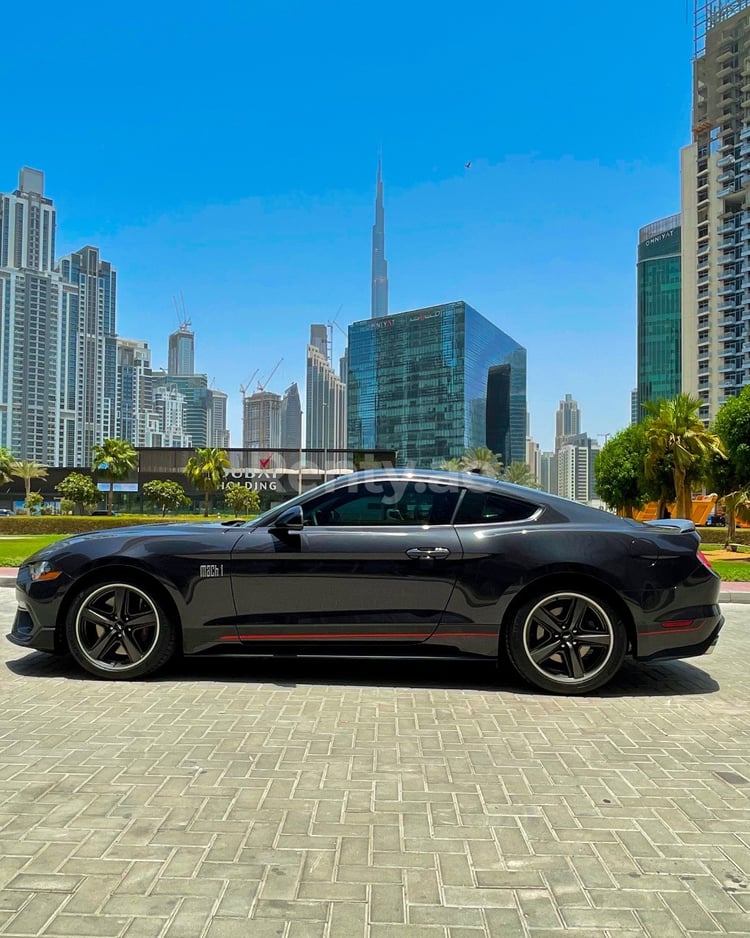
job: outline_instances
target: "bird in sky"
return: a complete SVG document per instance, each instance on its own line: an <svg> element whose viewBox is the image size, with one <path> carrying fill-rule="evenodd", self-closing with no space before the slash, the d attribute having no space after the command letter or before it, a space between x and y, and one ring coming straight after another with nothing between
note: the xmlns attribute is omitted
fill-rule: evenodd
<svg viewBox="0 0 750 938"><path fill-rule="evenodd" d="M467 169L471 168L472 162L473 161L469 161L464 164Z"/></svg>

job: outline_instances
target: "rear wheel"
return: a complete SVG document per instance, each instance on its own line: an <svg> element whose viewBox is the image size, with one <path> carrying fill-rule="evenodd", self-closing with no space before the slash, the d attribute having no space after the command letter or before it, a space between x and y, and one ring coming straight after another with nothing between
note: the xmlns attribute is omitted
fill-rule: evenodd
<svg viewBox="0 0 750 938"><path fill-rule="evenodd" d="M114 680L121 680L146 676L164 665L174 654L176 647L176 635L174 626L158 601L146 591L132 584L121 582L94 584L82 590L75 599L66 619L66 635L71 653L86 670L99 677Z"/></svg>
<svg viewBox="0 0 750 938"><path fill-rule="evenodd" d="M534 597L519 608L505 633L505 643L508 656L516 671L530 683L540 689L566 695L581 694L598 689L610 680L621 666L627 647L626 629L618 614L606 603L581 592L557 591Z"/></svg>

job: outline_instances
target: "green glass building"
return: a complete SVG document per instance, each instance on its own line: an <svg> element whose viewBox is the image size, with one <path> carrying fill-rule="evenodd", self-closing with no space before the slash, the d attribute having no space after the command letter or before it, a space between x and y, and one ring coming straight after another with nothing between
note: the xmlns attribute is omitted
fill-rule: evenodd
<svg viewBox="0 0 750 938"><path fill-rule="evenodd" d="M347 394L347 446L352 449L384 448L397 451L397 463L402 466L437 467L446 459L460 457L468 447L487 447L502 457L505 466L514 461L526 462L526 350L465 302L460 301L357 322L349 327L349 352Z"/></svg>
<svg viewBox="0 0 750 938"><path fill-rule="evenodd" d="M643 405L661 398L670 399L680 393L682 375L681 358L681 218L678 213L641 228L639 233L637 275L637 395L640 421L645 415Z"/></svg>

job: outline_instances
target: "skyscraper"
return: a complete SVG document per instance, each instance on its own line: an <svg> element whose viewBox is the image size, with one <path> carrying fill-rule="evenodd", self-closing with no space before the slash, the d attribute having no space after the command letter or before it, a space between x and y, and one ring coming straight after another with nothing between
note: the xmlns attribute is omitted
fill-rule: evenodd
<svg viewBox="0 0 750 938"><path fill-rule="evenodd" d="M63 459L65 465L90 466L93 446L116 436L117 365L116 360L116 307L117 275L111 264L100 259L99 249L86 245L78 251L61 259L57 267L64 281L62 320L67 385L74 387L74 439L68 437Z"/></svg>
<svg viewBox="0 0 750 938"><path fill-rule="evenodd" d="M750 381L750 188L750 120L748 86L750 64L750 0L695 0L693 83L692 143L683 149L681 157L682 246L682 321L681 342L682 390L701 399L700 416L705 421L712 420L721 405Z"/></svg>
<svg viewBox="0 0 750 938"><path fill-rule="evenodd" d="M321 350L327 348L325 326L311 325L310 342L307 347L306 386L306 448L322 450L328 468L336 469L341 461L330 451L346 448L347 431L346 426L347 416L346 383L333 369L327 353Z"/></svg>
<svg viewBox="0 0 750 938"><path fill-rule="evenodd" d="M349 326L348 403L348 448L398 450L398 464L437 468L446 459L459 457L469 447L490 447L507 464L526 461L526 350L465 302L457 302L358 322Z"/></svg>
<svg viewBox="0 0 750 938"><path fill-rule="evenodd" d="M129 442L136 447L149 447L154 445L151 434L158 419L154 406L151 352L147 342L117 338L117 377L116 436Z"/></svg>
<svg viewBox="0 0 750 938"><path fill-rule="evenodd" d="M227 408L228 396L225 392L212 388L208 388L208 399L207 417L208 423L207 434L208 446L221 449L227 449L230 445L230 432L227 427Z"/></svg>
<svg viewBox="0 0 750 938"><path fill-rule="evenodd" d="M171 375L161 371L153 375L154 393L160 395L160 400L168 402L172 413L176 406L175 402L178 398L170 394L165 397L164 389L175 391L182 403L183 411L179 422L173 419L169 426L174 428L171 432L175 435L182 433L189 435L191 439L191 446L204 447L212 445L208 442L209 406L209 397L208 380L206 374Z"/></svg>
<svg viewBox="0 0 750 938"><path fill-rule="evenodd" d="M62 417L63 405L62 361L71 362L71 352L64 344L61 324L63 279L54 269L56 214L52 201L44 196L44 174L25 167L20 172L18 189L11 194L0 194L0 312L3 318L0 333L0 446L9 449L15 458L35 460L48 465L61 465L65 436ZM66 433L72 439L74 415L74 387L69 387Z"/></svg>
<svg viewBox="0 0 750 938"><path fill-rule="evenodd" d="M297 383L293 382L285 391L282 397L280 419L280 444L281 448L299 449L302 443L301 432L301 421L302 415L301 402Z"/></svg>
<svg viewBox="0 0 750 938"><path fill-rule="evenodd" d="M556 454L567 441L567 438L576 435L580 434L580 411L577 401L574 401L571 394L566 394L564 400L559 401L559 406L556 416L555 447Z"/></svg>
<svg viewBox="0 0 750 938"><path fill-rule="evenodd" d="M243 400L243 448L263 448L270 449L279 448L281 441L281 396L275 393L264 390L259 390Z"/></svg>
<svg viewBox="0 0 750 938"><path fill-rule="evenodd" d="M185 320L180 325L179 329L169 335L168 348L168 374L173 375L194 375L194 360L195 334L190 328L190 320Z"/></svg>
<svg viewBox="0 0 750 938"><path fill-rule="evenodd" d="M372 279L371 302L371 318L386 316L388 312L388 287L387 264L385 257L385 230L382 173L381 160L378 164L376 187L375 220L372 230Z"/></svg>
<svg viewBox="0 0 750 938"><path fill-rule="evenodd" d="M643 405L663 398L670 399L679 393L681 388L681 268L680 215L672 215L641 228L639 233L637 275L637 389L640 412L639 419L644 416Z"/></svg>

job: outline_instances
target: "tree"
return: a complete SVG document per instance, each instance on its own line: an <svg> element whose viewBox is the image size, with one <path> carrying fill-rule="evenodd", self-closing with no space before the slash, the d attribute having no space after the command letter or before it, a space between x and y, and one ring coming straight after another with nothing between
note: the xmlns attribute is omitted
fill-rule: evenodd
<svg viewBox="0 0 750 938"><path fill-rule="evenodd" d="M38 492L29 492L25 500L25 507L29 514L34 513L35 509L41 507L44 501L44 498L42 494Z"/></svg>
<svg viewBox="0 0 750 938"><path fill-rule="evenodd" d="M236 515L245 514L252 512L258 512L260 508L260 500L257 492L243 485L236 483L229 483L226 487L224 493L224 498L225 502Z"/></svg>
<svg viewBox="0 0 750 938"><path fill-rule="evenodd" d="M92 470L109 482L109 488L107 500L107 512L112 515L114 482L124 479L137 468L138 456L137 452L128 441L117 439L105 439L103 444L98 444L93 447Z"/></svg>
<svg viewBox="0 0 750 938"><path fill-rule="evenodd" d="M96 485L90 477L74 471L64 478L56 487L56 491L61 495L63 499L67 499L74 503L76 514L83 514L84 506L95 504L99 497L99 493Z"/></svg>
<svg viewBox="0 0 750 938"><path fill-rule="evenodd" d="M191 457L186 464L185 473L190 482L199 490L204 493L204 516L208 517L210 507L211 495L220 488L226 471L231 465L227 454L224 450L212 447L196 449L195 455Z"/></svg>
<svg viewBox="0 0 750 938"><path fill-rule="evenodd" d="M31 491L31 481L37 479L46 479L48 474L47 467L33 460L12 460L10 467L10 471L11 475L23 480L25 487L25 496L27 501Z"/></svg>
<svg viewBox="0 0 750 938"><path fill-rule="evenodd" d="M0 447L0 483L10 482L12 465L14 461L11 452L4 447Z"/></svg>
<svg viewBox="0 0 750 938"><path fill-rule="evenodd" d="M660 461L672 458L674 486L677 500L676 511L679 517L691 519L692 515L692 486L707 474L709 456L713 455L723 456L724 451L719 437L705 428L698 415L701 401L687 394L679 394L674 399L650 402L645 405L649 416L645 422L647 449L645 468L647 478L652 478Z"/></svg>
<svg viewBox="0 0 750 938"><path fill-rule="evenodd" d="M168 510L175 510L190 501L186 495L183 486L172 480L153 480L143 485L143 492L147 499L159 508L163 518Z"/></svg>
<svg viewBox="0 0 750 938"><path fill-rule="evenodd" d="M647 446L644 431L642 425L631 425L610 438L595 457L596 492L609 507L626 517L633 517L634 510L642 507L645 501L645 480L644 471Z"/></svg>
<svg viewBox="0 0 750 938"><path fill-rule="evenodd" d="M441 470L453 472L460 472L464 470L464 466L461 458L450 458L442 462L440 466Z"/></svg>
<svg viewBox="0 0 750 938"><path fill-rule="evenodd" d="M734 541L737 515L744 521L747 514L750 485L750 386L745 386L738 395L727 400L717 413L713 428L724 445L726 460L715 458L711 461L709 477L711 488L723 499L727 517L726 542L727 547Z"/></svg>
<svg viewBox="0 0 750 938"><path fill-rule="evenodd" d="M470 472L474 472L481 475L493 478L498 478L502 475L503 467L502 459L496 454L486 447L474 447L467 450L461 458L464 471Z"/></svg>
<svg viewBox="0 0 750 938"><path fill-rule="evenodd" d="M511 463L502 473L501 477L504 481L515 484L531 488L537 488L539 487L531 470L527 463L516 461Z"/></svg>

